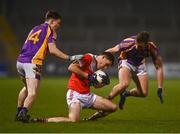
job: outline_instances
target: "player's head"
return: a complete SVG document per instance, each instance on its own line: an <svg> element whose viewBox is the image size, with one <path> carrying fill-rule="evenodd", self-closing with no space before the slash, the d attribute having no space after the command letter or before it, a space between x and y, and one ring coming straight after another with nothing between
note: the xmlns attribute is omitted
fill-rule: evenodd
<svg viewBox="0 0 180 134"><path fill-rule="evenodd" d="M147 45L148 41L149 43L150 37L150 36L148 32L144 31L140 32L137 34L136 42L137 40L137 46L140 47Z"/></svg>
<svg viewBox="0 0 180 134"><path fill-rule="evenodd" d="M45 16L45 21L50 25L52 29L56 30L60 27L61 21L61 16L58 12L51 10L47 11L47 12Z"/></svg>
<svg viewBox="0 0 180 134"><path fill-rule="evenodd" d="M114 64L114 57L111 53L107 52L103 52L103 53L99 55L96 57L97 63L97 69L105 70L106 69Z"/></svg>

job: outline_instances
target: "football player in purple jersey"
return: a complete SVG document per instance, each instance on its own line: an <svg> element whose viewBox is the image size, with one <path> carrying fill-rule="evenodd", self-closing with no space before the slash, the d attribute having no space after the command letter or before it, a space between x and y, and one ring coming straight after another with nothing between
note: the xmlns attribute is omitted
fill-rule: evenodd
<svg viewBox="0 0 180 134"><path fill-rule="evenodd" d="M163 98L162 94L164 74L163 71L163 66L162 59L159 53L156 45L150 40L150 36L148 32L144 31L140 32L135 36L132 36L123 40L123 41L113 47L106 50L106 52L110 52L113 54L119 52L118 66L119 70L118 73L119 79L119 83L115 85L109 94L108 99L111 100L118 95L120 95L119 108L123 109L126 99L129 96L142 97L146 97L148 94L148 76L145 63L147 57L151 57L153 62L156 69L157 83L158 84L157 89L157 95L159 98L161 103L163 103ZM96 119L105 116L109 114L102 111L98 111L93 115L86 119L89 120ZM129 86L132 79L135 82L136 86L135 88L129 90L127 89Z"/></svg>
<svg viewBox="0 0 180 134"><path fill-rule="evenodd" d="M54 55L59 58L62 59L71 61L75 60L79 60L82 56L83 55L76 55L70 56L64 53L56 47L57 30L58 30L61 24L61 17L58 12L51 10L50 10L46 13L45 17L45 21L44 23L34 27L30 32L26 40L18 57L17 62L17 68L18 72L22 79L24 83L24 86L19 93L17 106L17 110L15 119L16 121L20 121L27 122L30 116L26 114L31 107L37 96L38 88L39 88L41 72L41 68L47 52Z"/></svg>

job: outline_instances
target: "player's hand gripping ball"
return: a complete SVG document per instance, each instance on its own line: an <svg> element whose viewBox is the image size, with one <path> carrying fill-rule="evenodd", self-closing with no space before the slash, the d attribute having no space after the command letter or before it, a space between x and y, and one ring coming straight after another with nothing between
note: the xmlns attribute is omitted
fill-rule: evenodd
<svg viewBox="0 0 180 134"><path fill-rule="evenodd" d="M94 72L95 76L96 76L97 84L94 85L95 88L100 88L106 85L110 84L110 80L108 74L101 70L96 70L98 71Z"/></svg>

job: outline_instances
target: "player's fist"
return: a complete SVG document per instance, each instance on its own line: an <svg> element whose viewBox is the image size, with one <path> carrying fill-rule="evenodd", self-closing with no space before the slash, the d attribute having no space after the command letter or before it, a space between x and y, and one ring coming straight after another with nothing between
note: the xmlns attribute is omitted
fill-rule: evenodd
<svg viewBox="0 0 180 134"><path fill-rule="evenodd" d="M90 85L94 85L98 84L98 82L96 78L96 74L92 73L94 74L89 74L88 77L88 79L90 83Z"/></svg>
<svg viewBox="0 0 180 134"><path fill-rule="evenodd" d="M84 56L82 55L71 55L73 56L69 56L69 59L70 61L79 60Z"/></svg>
<svg viewBox="0 0 180 134"><path fill-rule="evenodd" d="M163 103L164 102L162 92L162 88L158 88L157 93L158 98L159 97L161 103Z"/></svg>

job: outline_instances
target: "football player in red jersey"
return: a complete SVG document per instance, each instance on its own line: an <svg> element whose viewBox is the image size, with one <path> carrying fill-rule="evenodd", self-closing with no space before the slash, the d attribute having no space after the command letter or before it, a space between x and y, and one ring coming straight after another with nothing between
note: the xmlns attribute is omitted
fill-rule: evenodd
<svg viewBox="0 0 180 134"><path fill-rule="evenodd" d="M75 122L80 120L80 112L82 108L90 108L98 110L102 110L107 112L109 113L114 112L117 108L116 104L109 100L100 96L94 94L90 92L90 85L92 85L96 86L97 82L93 72L97 70L104 70L108 68L113 64L114 60L114 58L112 54L108 52L103 52L103 53L97 56L89 53L84 55L83 58L74 63L70 64L69 68L68 68L72 73L71 78L70 76L69 82L67 87L68 89L66 97L68 106L69 108L69 113L68 117L56 117L44 119L37 118L31 119L31 122ZM103 84L105 85L109 84L109 78L105 79Z"/></svg>

